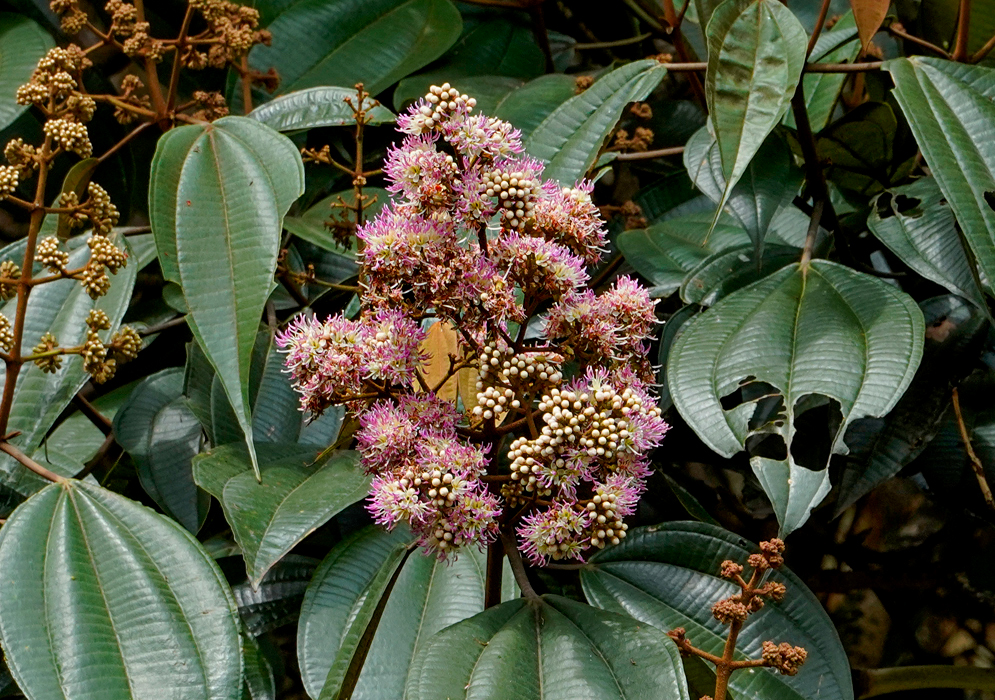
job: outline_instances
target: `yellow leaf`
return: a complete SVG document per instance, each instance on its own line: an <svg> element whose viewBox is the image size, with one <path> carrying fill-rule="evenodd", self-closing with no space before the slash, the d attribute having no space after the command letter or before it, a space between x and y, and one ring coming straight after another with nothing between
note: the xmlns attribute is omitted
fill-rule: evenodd
<svg viewBox="0 0 995 700"><path fill-rule="evenodd" d="M850 2L861 43L862 51L866 50L872 39L879 29L887 14L891 0L850 0Z"/></svg>
<svg viewBox="0 0 995 700"><path fill-rule="evenodd" d="M450 324L444 321L438 321L428 329L426 338L420 346L421 350L429 356L426 362L422 366L422 374L430 388L437 386L448 374L451 366L450 356L459 359L459 345L457 332ZM454 375L448 379L445 383L436 393L439 398L455 402L459 385L458 376Z"/></svg>

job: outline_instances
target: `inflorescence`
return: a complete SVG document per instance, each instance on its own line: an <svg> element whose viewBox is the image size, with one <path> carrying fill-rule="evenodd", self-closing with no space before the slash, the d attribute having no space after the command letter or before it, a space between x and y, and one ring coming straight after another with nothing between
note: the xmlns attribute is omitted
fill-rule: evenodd
<svg viewBox="0 0 995 700"><path fill-rule="evenodd" d="M503 120L472 113L477 102L447 84L435 87L397 120L404 141L390 151L384 169L394 199L376 219L360 227L362 305L359 317L298 318L278 338L305 410L315 415L333 405L346 405L359 419L357 442L365 469L374 475L369 510L383 526L410 525L426 548L445 558L465 544L487 545L504 531L517 530L520 548L536 565L554 559L583 559L585 551L621 541L649 474L648 456L668 431L649 388L654 373L646 359L646 342L655 326L654 302L640 285L625 276L600 295L589 289L587 267L600 261L607 235L586 180L567 187L543 177L544 164L523 154L520 132ZM430 386L424 370L428 357L425 329L432 323L444 323L457 334L459 353L449 356L449 372L437 386ZM475 374L476 388L454 402L439 395L446 381L468 369Z"/></svg>

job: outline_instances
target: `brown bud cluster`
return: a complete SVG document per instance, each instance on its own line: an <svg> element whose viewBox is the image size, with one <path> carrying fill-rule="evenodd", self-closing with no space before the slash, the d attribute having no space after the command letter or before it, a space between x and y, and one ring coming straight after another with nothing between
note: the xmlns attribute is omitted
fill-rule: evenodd
<svg viewBox="0 0 995 700"><path fill-rule="evenodd" d="M7 260L0 263L0 277L13 280L19 278L22 272L20 266L11 260ZM11 283L0 283L0 300L6 301L16 296L17 292L16 285Z"/></svg>
<svg viewBox="0 0 995 700"><path fill-rule="evenodd" d="M208 26L206 31L196 36L194 41L185 50L180 59L187 68L198 70L208 67L223 68L230 64L239 64L242 58L256 44L269 44L271 40L270 31L258 29L259 14L256 9L224 0L191 0L190 5L202 15ZM207 46L206 52L199 50Z"/></svg>
<svg viewBox="0 0 995 700"><path fill-rule="evenodd" d="M637 127L631 137L628 131L624 129L620 129L616 132L614 144L616 150L635 152L642 152L647 151L654 138L654 134L651 129L644 127Z"/></svg>
<svg viewBox="0 0 995 700"><path fill-rule="evenodd" d="M36 248L36 258L40 263L53 272L64 272L68 264L69 256L67 252L60 250L60 246L59 239L55 236L49 236L42 239L38 244Z"/></svg>
<svg viewBox="0 0 995 700"><path fill-rule="evenodd" d="M0 314L0 349L8 353L13 347L15 338L11 322L5 315Z"/></svg>
<svg viewBox="0 0 995 700"><path fill-rule="evenodd" d="M807 651L803 648L784 643L777 645L770 641L764 641L762 645L762 658L767 666L777 669L781 674L794 676L807 659Z"/></svg>
<svg viewBox="0 0 995 700"><path fill-rule="evenodd" d="M128 74L121 81L119 100L132 106L144 109L151 109L151 102L149 96L145 94L138 95L138 91L146 87L138 75ZM114 117L120 123L126 125L136 121L136 113L120 106L115 106Z"/></svg>
<svg viewBox="0 0 995 700"><path fill-rule="evenodd" d="M223 95L219 92L195 91L193 97L199 107L197 111L193 113L193 117L209 121L213 121L229 114L229 109L226 101Z"/></svg>

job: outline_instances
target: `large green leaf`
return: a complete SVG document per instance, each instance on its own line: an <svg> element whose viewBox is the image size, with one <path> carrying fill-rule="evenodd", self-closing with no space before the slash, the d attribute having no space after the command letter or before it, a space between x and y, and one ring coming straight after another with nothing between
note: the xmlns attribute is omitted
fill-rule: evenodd
<svg viewBox="0 0 995 700"><path fill-rule="evenodd" d="M867 223L872 233L908 266L920 275L972 301L982 308L986 307L985 297L957 230L954 215L933 178L923 178L910 185L892 189L878 196L873 203Z"/></svg>
<svg viewBox="0 0 995 700"><path fill-rule="evenodd" d="M417 671L408 681L405 697L411 700L465 699L484 700L573 700L580 697L610 700L629 698L661 698L690 700L677 646L661 630L624 615L608 612L559 596L548 595L536 600L521 599L501 604L439 632L426 643L415 660Z"/></svg>
<svg viewBox="0 0 995 700"><path fill-rule="evenodd" d="M718 300L739 289L748 285L797 260L800 254L799 249L787 246L773 245L765 247L758 263L752 244L726 249L711 255L694 268L683 281L680 290L681 299L687 304L696 304L706 307L714 305Z"/></svg>
<svg viewBox="0 0 995 700"><path fill-rule="evenodd" d="M103 430L99 428L81 411L75 411L50 432L39 449L34 452L33 459L51 468L58 473L78 473L83 465L95 455L105 441L106 437ZM113 419L120 408L127 400L138 382L134 382L120 387L91 401L92 406L104 417Z"/></svg>
<svg viewBox="0 0 995 700"><path fill-rule="evenodd" d="M692 522L673 522L633 530L621 545L597 553L580 573L585 595L592 604L627 615L665 630L684 626L688 638L696 647L721 656L728 630L710 615L712 604L739 591L737 585L717 575L724 559L745 563L748 556L756 550L749 542L713 524ZM737 657L759 657L763 641L787 642L807 649L809 658L796 676L780 676L769 670L739 671L731 675L730 687L735 697L771 700L850 700L854 697L848 660L834 626L819 601L789 569L771 571L768 579L787 586L786 598L780 603L768 602L762 610L748 617L738 638Z"/></svg>
<svg viewBox="0 0 995 700"><path fill-rule="evenodd" d="M896 59L885 64L895 83L894 94L909 123L930 170L957 219L984 275L990 280L995 279L995 143L991 136L990 124L995 123L995 70L934 59L916 57L911 59Z"/></svg>
<svg viewBox="0 0 995 700"><path fill-rule="evenodd" d="M324 86L301 90L284 95L253 110L248 116L278 131L289 132L325 127L355 124L355 114L347 99L352 99L351 106L357 105L357 91L353 88ZM393 121L396 117L389 109L374 103L371 98L366 98L363 104L366 114L366 124L377 125Z"/></svg>
<svg viewBox="0 0 995 700"><path fill-rule="evenodd" d="M486 557L474 548L466 548L453 563L445 563L416 551L404 562L404 555L416 539L402 527L390 533L373 526L351 536L333 549L314 576L302 607L298 633L298 658L304 684L311 698L333 697L385 591L399 566L403 565L383 612L352 696L353 700L393 700L402 697L409 674L418 669L410 664L432 634L483 610Z"/></svg>
<svg viewBox="0 0 995 700"><path fill-rule="evenodd" d="M722 169L721 157L718 143L705 127L696 132L687 143L684 153L684 162L691 179L698 188L717 204L725 199L726 210L738 220L750 236L757 256L761 254L766 233L778 211L790 205L801 185L802 173L794 164L791 151L784 139L776 134L769 135L737 184L728 193Z"/></svg>
<svg viewBox="0 0 995 700"><path fill-rule="evenodd" d="M811 128L816 132L824 128L831 119L842 88L848 76L844 73L807 73L801 78L806 108ZM857 30L852 11L847 13L834 24L833 29L822 33L813 50L810 60L814 62L836 63L853 62L859 53L861 46L857 36ZM789 111L784 118L785 125L796 128L793 114Z"/></svg>
<svg viewBox="0 0 995 700"><path fill-rule="evenodd" d="M36 23L25 15L12 13L0 13L0 130L4 129L29 107L16 103L16 92L19 87L30 79L38 61L55 45L53 38Z"/></svg>
<svg viewBox="0 0 995 700"><path fill-rule="evenodd" d="M194 476L197 483L219 500L236 539L242 549L248 575L253 585L257 585L269 569L297 543L344 508L362 499L368 493L369 479L358 466L358 453L338 450L316 463L317 448L304 445L259 443L257 447L260 456L262 479L261 483L255 479L246 451L241 444L217 447L197 457L194 462Z"/></svg>
<svg viewBox="0 0 995 700"><path fill-rule="evenodd" d="M477 76L500 76L528 80L543 74L545 61L542 51L536 42L534 33L528 25L504 19L477 23L464 34L444 57L441 64L433 66L432 70L407 77L399 83L393 97L394 106L399 109L426 94L431 85L449 82L462 92L481 99L466 86L471 83L462 79ZM479 110L489 114L485 109Z"/></svg>
<svg viewBox="0 0 995 700"><path fill-rule="evenodd" d="M804 67L807 45L806 31L789 9L776 0L727 0L715 8L707 27L708 59L705 87L707 105L718 146L725 185L719 205L721 209L769 134L786 113Z"/></svg>
<svg viewBox="0 0 995 700"><path fill-rule="evenodd" d="M298 0L289 3L267 28L273 33L272 46L257 45L250 53L249 62L252 68L263 71L274 67L281 77L280 94L323 85L351 86L362 81L368 92L375 95L442 55L459 37L462 24L459 12L449 0L339 0L330 3L325 0Z"/></svg>
<svg viewBox="0 0 995 700"><path fill-rule="evenodd" d="M650 292L655 296L666 296L679 288L687 274L712 254L724 250L751 244L749 236L743 229L732 223L718 223L709 237L711 214L696 215L663 221L647 228L626 231L618 236L617 245L629 264L655 287Z"/></svg>
<svg viewBox="0 0 995 700"><path fill-rule="evenodd" d="M4 593L0 598L0 633L9 666L20 687L31 700L71 700L93 698L105 700L239 700L242 682L241 647L234 601L219 569L190 533L175 522L117 494L85 482L67 481L47 487L18 508L0 532L0 569Z"/></svg>
<svg viewBox="0 0 995 700"><path fill-rule="evenodd" d="M909 384L921 359L924 331L923 316L912 299L885 282L831 262L816 260L807 265L794 264L728 296L689 322L670 352L667 380L678 411L706 444L727 458L742 450L750 436L769 435L775 440L776 458L755 455L750 462L774 506L783 535L803 525L811 510L824 498L830 487L826 463L799 464L799 456L810 446L796 443L797 417L813 402L828 399L837 405L842 417L838 433L830 439L831 452L845 451L841 437L847 425L858 417L883 415L894 406ZM773 398L778 404L771 416L756 420ZM745 392L739 404L727 407L741 389Z"/></svg>
<svg viewBox="0 0 995 700"><path fill-rule="evenodd" d="M243 690L242 700L276 700L276 691L274 675L272 667L260 648L256 640L250 637L243 637L243 643L245 666L245 682Z"/></svg>
<svg viewBox="0 0 995 700"><path fill-rule="evenodd" d="M245 633L255 638L288 623L296 623L299 616L303 599L308 586L320 562L312 558L290 553L272 566L256 587L248 580L232 588Z"/></svg>
<svg viewBox="0 0 995 700"><path fill-rule="evenodd" d="M168 280L181 285L190 311L186 319L200 346L216 370L248 445L253 466L257 468L253 447L248 378L252 350L261 313L272 289L284 214L304 189L304 170L299 151L289 139L261 123L242 117L227 117L206 125L191 125L172 130L159 140L153 163L149 200L150 218L164 275Z"/></svg>
<svg viewBox="0 0 995 700"><path fill-rule="evenodd" d="M118 327L130 301L137 271L136 265L128 265L113 276L109 293L95 301L90 298L81 284L75 280L61 280L34 287L28 299L21 352L27 356L45 332L52 332L63 347L80 346L85 340L87 329L85 319L93 308L104 310L111 322L111 330L99 332L105 342ZM52 374L44 372L33 363L22 368L17 382L7 430L21 433L10 442L31 456L38 448L46 434L72 398L90 378L83 369L81 356L65 357L60 370ZM0 482L23 495L29 495L47 483L5 454L0 456ZM81 237L72 240L75 248L70 251L69 268L82 267L91 253ZM0 260L21 261L24 250L24 240L0 250ZM10 299L0 310L12 322L16 315L16 299ZM115 243L129 251L126 238L114 236ZM72 472L55 467L67 477L83 468L80 463ZM35 274L44 275L42 266L35 265ZM0 377L0 388L5 380ZM55 217L49 217L55 226Z"/></svg>
<svg viewBox="0 0 995 700"><path fill-rule="evenodd" d="M544 177L556 180L567 186L582 178L595 161L603 143L621 117L623 110L628 103L645 99L666 75L666 65L651 59L646 59L627 64L604 75L585 91L571 98L557 108L534 130L524 144L529 154L546 163Z"/></svg>
<svg viewBox="0 0 995 700"><path fill-rule="evenodd" d="M528 139L534 130L558 107L576 94L576 81L575 77L557 73L542 76L531 81L504 96L496 106L494 116L508 121L521 131L522 139Z"/></svg>
<svg viewBox="0 0 995 700"><path fill-rule="evenodd" d="M182 396L183 372L182 368L170 368L145 378L134 390L128 400L115 417L114 430L116 439L135 461L142 486L162 509L193 533L198 532L206 518L211 497L194 484L191 461L200 452L202 431L200 424Z"/></svg>

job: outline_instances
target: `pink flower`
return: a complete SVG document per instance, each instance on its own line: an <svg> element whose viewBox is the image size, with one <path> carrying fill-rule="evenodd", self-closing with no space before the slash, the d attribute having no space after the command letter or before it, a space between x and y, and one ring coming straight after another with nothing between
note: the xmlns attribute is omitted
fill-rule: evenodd
<svg viewBox="0 0 995 700"><path fill-rule="evenodd" d="M597 208L591 200L590 193L593 189L593 182L581 181L574 188L563 187L555 181L547 180L543 185L543 196L536 201L533 212L535 222L529 233L561 244L569 248L584 259L586 263L593 264L600 260L607 238L607 233Z"/></svg>
<svg viewBox="0 0 995 700"><path fill-rule="evenodd" d="M526 297L547 296L558 298L582 288L589 278L582 260L565 247L549 241L516 234L509 234L493 242L490 249L497 264L508 270L509 277L523 289Z"/></svg>
<svg viewBox="0 0 995 700"><path fill-rule="evenodd" d="M554 503L549 508L526 517L518 529L520 548L534 565L543 565L550 560L575 559L583 562L583 550L589 546L589 537L587 531L592 521L592 516L589 512L575 509L571 502Z"/></svg>

